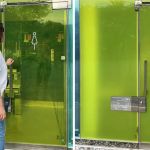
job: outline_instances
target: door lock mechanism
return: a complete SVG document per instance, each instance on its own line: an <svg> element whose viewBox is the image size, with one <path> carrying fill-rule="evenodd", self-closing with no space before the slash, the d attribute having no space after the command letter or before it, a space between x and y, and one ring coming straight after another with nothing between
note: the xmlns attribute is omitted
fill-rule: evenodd
<svg viewBox="0 0 150 150"><path fill-rule="evenodd" d="M116 111L123 111L138 112L146 112L146 97L142 96L129 96L127 97L111 97L111 110Z"/></svg>

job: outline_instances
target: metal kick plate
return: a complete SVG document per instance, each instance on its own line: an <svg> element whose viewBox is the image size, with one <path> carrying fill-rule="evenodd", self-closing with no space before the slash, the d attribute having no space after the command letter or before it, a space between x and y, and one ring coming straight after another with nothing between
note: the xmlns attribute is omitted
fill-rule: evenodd
<svg viewBox="0 0 150 150"><path fill-rule="evenodd" d="M138 112L145 112L146 110L146 98L144 97L131 96L129 97L117 97L113 96L115 97L111 97L111 110L118 111L123 111Z"/></svg>

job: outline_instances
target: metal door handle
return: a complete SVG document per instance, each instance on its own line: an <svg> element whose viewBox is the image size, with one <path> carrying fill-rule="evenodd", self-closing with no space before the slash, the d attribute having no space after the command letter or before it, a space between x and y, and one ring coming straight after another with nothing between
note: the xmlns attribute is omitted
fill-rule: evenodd
<svg viewBox="0 0 150 150"><path fill-rule="evenodd" d="M147 60L144 60L144 95L146 98L147 94Z"/></svg>
<svg viewBox="0 0 150 150"><path fill-rule="evenodd" d="M9 79L10 89L9 93L10 92L9 98L10 100L8 108L8 112L12 112L12 99L13 87L12 74L12 69L13 71L12 66L11 64L9 70L10 68L10 78Z"/></svg>

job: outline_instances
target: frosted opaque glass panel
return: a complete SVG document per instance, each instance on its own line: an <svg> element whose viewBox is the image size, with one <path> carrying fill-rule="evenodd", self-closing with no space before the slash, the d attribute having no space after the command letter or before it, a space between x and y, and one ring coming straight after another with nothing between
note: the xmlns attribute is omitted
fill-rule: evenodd
<svg viewBox="0 0 150 150"><path fill-rule="evenodd" d="M140 62L140 70L141 68L140 77L141 77L140 80L141 81L140 86L141 84L140 88L141 92L140 90L141 97L144 93L144 61L147 60L147 75L146 73L147 79L147 93L146 97L147 101L147 109L146 113L141 113L141 141L144 142L150 142L150 137L149 139L150 134L149 125L150 127L150 122L149 118L150 114L150 102L149 104L150 96L150 77L149 71L150 69L150 64L149 66L150 60L150 46L149 42L150 38L150 22L149 18L150 14L150 7L142 7L140 10L140 41L141 39L140 43L141 49L140 55L141 53Z"/></svg>
<svg viewBox="0 0 150 150"><path fill-rule="evenodd" d="M86 5L95 6L100 7L104 7L118 5L126 6L129 5L127 6L131 5L129 6L133 5L134 0L95 0L91 2L91 0L82 0L82 5L84 3Z"/></svg>
<svg viewBox="0 0 150 150"><path fill-rule="evenodd" d="M137 113L130 112L112 111L110 109L110 102L111 96L132 96L137 95L137 60L136 37L136 14L134 10L134 0L130 1L114 0L87 0L80 0L80 109L81 113L80 120L81 138L98 139L118 140L131 141L137 141Z"/></svg>

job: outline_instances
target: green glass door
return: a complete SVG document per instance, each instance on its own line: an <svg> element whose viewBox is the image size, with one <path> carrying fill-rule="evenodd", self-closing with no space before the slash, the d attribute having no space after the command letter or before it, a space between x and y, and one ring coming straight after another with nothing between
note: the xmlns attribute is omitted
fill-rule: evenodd
<svg viewBox="0 0 150 150"><path fill-rule="evenodd" d="M146 87L146 94L147 106L147 110L145 113L141 113L140 123L141 127L140 133L141 137L141 142L150 142L150 138L149 137L150 133L149 129L150 123L149 117L150 113L150 102L149 104L150 98L150 91L149 93L150 87L150 67L150 41L149 43L150 37L150 19L149 21L150 13L150 8L148 5L147 7L143 7L139 10L140 16L139 22L140 26L140 32L139 30L140 36L140 95L144 95L144 87L145 85ZM144 64L145 60L147 63L146 69L147 71L145 73L144 68ZM146 84L146 85L144 83L145 80Z"/></svg>
<svg viewBox="0 0 150 150"><path fill-rule="evenodd" d="M7 98L11 98L11 111L7 115L7 119L6 123L7 129L7 133L6 138L7 142L44 144L55 145L66 145L66 125L66 114L67 110L66 105L66 39L66 25L67 21L66 17L67 15L66 10L51 10L50 5L38 5L34 6L23 6L7 7L2 15L2 20L5 26L5 37L4 50L6 58L11 56L15 61L12 67L12 73L8 73L12 78L13 86L11 92L8 85L5 96Z"/></svg>
<svg viewBox="0 0 150 150"><path fill-rule="evenodd" d="M138 83L137 82L137 58L136 35L136 14L134 11L134 0L129 0L125 1L119 0L106 0L108 1L103 0L99 1L100 0L80 0L80 132L81 138L90 139L114 140L125 141L131 141L137 142L138 138L137 125L137 112L111 111L111 96L137 96Z"/></svg>

